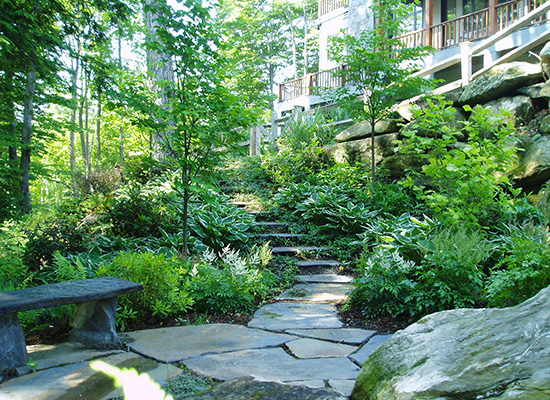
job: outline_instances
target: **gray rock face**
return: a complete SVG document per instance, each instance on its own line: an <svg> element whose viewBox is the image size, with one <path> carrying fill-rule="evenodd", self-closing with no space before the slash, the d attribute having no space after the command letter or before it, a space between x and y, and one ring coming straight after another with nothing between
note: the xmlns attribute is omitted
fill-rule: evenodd
<svg viewBox="0 0 550 400"><path fill-rule="evenodd" d="M523 86L527 86L542 81L542 71L540 65L523 62L514 62L495 66L464 88L459 100L460 104L468 104L472 105L485 103L503 96L509 96L513 95L515 90Z"/></svg>
<svg viewBox="0 0 550 400"><path fill-rule="evenodd" d="M510 111L513 116L514 124L517 126L528 123L535 115L535 109L530 97L520 95L522 96L507 97L503 97L484 104L484 107L491 108L494 113L498 113L502 110Z"/></svg>
<svg viewBox="0 0 550 400"><path fill-rule="evenodd" d="M352 393L352 399L405 400L413 399L436 400L497 398L501 400L516 399L544 399L550 397L550 287L531 299L515 307L504 309L465 309L448 311L432 314L396 334L382 345L365 363Z"/></svg>
<svg viewBox="0 0 550 400"><path fill-rule="evenodd" d="M548 42L542 49L539 55L541 59L541 65L546 74L547 78L550 78L550 42Z"/></svg>
<svg viewBox="0 0 550 400"><path fill-rule="evenodd" d="M264 400L344 400L348 398L335 391L327 388L312 388L304 386L293 386L285 385L275 382L266 382L258 381L251 377L239 378L218 384L208 391L198 395L185 397L182 399L205 400L212 400L216 399L235 400L251 399Z"/></svg>
<svg viewBox="0 0 550 400"><path fill-rule="evenodd" d="M362 121L353 125L336 136L335 141L338 142L344 142L367 138L371 137L372 128L370 122ZM380 120L375 125L375 135L379 135L397 132L399 130L397 120Z"/></svg>
<svg viewBox="0 0 550 400"><path fill-rule="evenodd" d="M550 115L543 116L540 120L539 132L544 135L550 135Z"/></svg>
<svg viewBox="0 0 550 400"><path fill-rule="evenodd" d="M550 137L546 136L539 137L539 139L532 143L528 144L526 150L522 156L518 167L514 173L513 178L517 183L522 184L544 181L550 179Z"/></svg>
<svg viewBox="0 0 550 400"><path fill-rule="evenodd" d="M325 155L337 162L344 162L354 160L358 160L369 161L371 158L371 138L365 138L367 139L362 139L339 143L325 147ZM397 134L393 133L375 137L375 159L376 163L380 163L384 158L393 155L395 151L395 141L397 138Z"/></svg>

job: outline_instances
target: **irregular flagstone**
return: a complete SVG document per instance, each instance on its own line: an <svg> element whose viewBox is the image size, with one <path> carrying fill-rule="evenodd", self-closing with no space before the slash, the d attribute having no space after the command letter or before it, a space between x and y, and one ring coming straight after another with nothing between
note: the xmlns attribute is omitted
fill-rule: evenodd
<svg viewBox="0 0 550 400"><path fill-rule="evenodd" d="M313 388L300 385L284 385L278 382L262 382L250 377L230 380L219 384L208 391L198 395L184 397L182 400L186 399L193 400L213 400L217 399L232 400L242 400L246 399L265 400L345 400L346 398L336 391L332 389L323 387L319 388Z"/></svg>
<svg viewBox="0 0 550 400"><path fill-rule="evenodd" d="M377 333L376 331L359 329L357 328L340 328L338 329L290 329L285 332L289 334L298 336L315 338L338 343L357 344L363 344Z"/></svg>
<svg viewBox="0 0 550 400"><path fill-rule="evenodd" d="M96 358L105 357L114 354L125 353L121 350L104 350L94 349L78 343L70 342L54 345L43 345L27 346L27 351L30 357L36 365L32 368L37 371L54 367L91 360Z"/></svg>
<svg viewBox="0 0 550 400"><path fill-rule="evenodd" d="M347 358L296 359L289 355L281 348L272 348L270 349L257 349L202 356L182 361L184 365L194 372L220 380L228 380L244 376L253 376L260 380L301 381L307 380L348 379L356 379L360 368Z"/></svg>
<svg viewBox="0 0 550 400"><path fill-rule="evenodd" d="M124 341L128 342L130 349L135 352L162 362L170 363L205 354L211 354L248 349L278 346L289 341L297 339L293 336L285 334L279 334L252 329L240 325L224 324L211 324L207 325L184 326L132 332L121 335Z"/></svg>
<svg viewBox="0 0 550 400"><path fill-rule="evenodd" d="M307 338L303 338L298 340L286 343L286 345L293 355L301 359L321 358L340 357L345 357L357 350L357 347L348 345L328 342L325 341Z"/></svg>
<svg viewBox="0 0 550 400"><path fill-rule="evenodd" d="M331 302L344 300L348 297L348 293L353 290L353 286L345 284L319 283L312 283L310 284L298 284L282 293L277 298L278 301L294 301L317 302Z"/></svg>
<svg viewBox="0 0 550 400"><path fill-rule="evenodd" d="M315 274L310 275L299 275L296 277L298 281L309 283L349 283L353 281L353 277L341 275L316 274Z"/></svg>
<svg viewBox="0 0 550 400"><path fill-rule="evenodd" d="M353 389L355 384L355 380L329 380L328 382L329 386L338 392L348 397L351 395Z"/></svg>
<svg viewBox="0 0 550 400"><path fill-rule="evenodd" d="M325 382L322 380L306 380L302 381L298 381L282 382L289 385L298 386L306 386L310 388L322 388L326 387Z"/></svg>
<svg viewBox="0 0 550 400"><path fill-rule="evenodd" d="M337 318L337 310L335 306L328 304L317 304L295 303L289 302L287 303L275 303L266 305L257 310L253 319L249 322L248 326L254 328L258 328L275 331L282 331L290 329L305 328L340 328L344 324Z"/></svg>
<svg viewBox="0 0 550 400"><path fill-rule="evenodd" d="M13 379L0 385L0 399L19 400L45 400L60 399L99 400L122 396L122 391L114 387L113 380L102 373L92 370L88 362L81 362L48 369ZM162 385L183 371L171 365L161 364L132 353L126 352L102 358L102 361L120 368L134 368L140 373L148 373L152 379Z"/></svg>
<svg viewBox="0 0 550 400"><path fill-rule="evenodd" d="M363 346L359 351L351 355L350 358L356 362L360 365L363 365L366 361L374 352L380 345L393 336L392 333L388 335L376 335L370 339L368 343Z"/></svg>

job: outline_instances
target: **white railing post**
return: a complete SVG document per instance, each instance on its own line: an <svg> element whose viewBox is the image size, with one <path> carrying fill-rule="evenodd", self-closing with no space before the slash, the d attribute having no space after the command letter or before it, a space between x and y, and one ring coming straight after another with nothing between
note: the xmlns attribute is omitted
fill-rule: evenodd
<svg viewBox="0 0 550 400"><path fill-rule="evenodd" d="M465 86L469 84L472 74L472 51L471 51L473 43L468 41L460 43L461 53L461 70L462 86Z"/></svg>

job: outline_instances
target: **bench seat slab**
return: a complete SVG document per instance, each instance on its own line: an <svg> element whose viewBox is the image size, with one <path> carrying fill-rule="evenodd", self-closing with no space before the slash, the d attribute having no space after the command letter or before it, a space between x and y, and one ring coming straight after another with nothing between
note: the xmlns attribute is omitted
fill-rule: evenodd
<svg viewBox="0 0 550 400"><path fill-rule="evenodd" d="M24 366L28 361L25 338L17 313L8 315L0 316L0 371L8 369L13 369L17 367Z"/></svg>

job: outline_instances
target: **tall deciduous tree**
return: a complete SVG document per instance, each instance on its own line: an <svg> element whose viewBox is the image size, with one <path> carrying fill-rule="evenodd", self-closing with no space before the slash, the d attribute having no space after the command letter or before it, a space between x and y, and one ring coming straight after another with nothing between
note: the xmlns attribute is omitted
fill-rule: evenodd
<svg viewBox="0 0 550 400"><path fill-rule="evenodd" d="M177 187L183 198L182 228L183 232L183 245L182 252L186 257L189 253L187 240L188 232L188 205L193 192L199 190L208 179L209 172L223 153L222 150L235 145L240 136L235 128L248 126L254 122L252 115L245 111L239 98L226 88L224 73L226 62L219 54L219 33L211 18L212 10L197 0L185 0L181 5L182 9L175 11L169 7L165 8L167 18L163 27L158 27L156 32L157 50L172 60L176 79L173 87L171 79L159 82L160 87L169 88L166 93L170 107L159 105L156 109L156 129L171 133L172 140L165 144L172 146L167 151L176 154L181 173L177 183Z"/></svg>
<svg viewBox="0 0 550 400"><path fill-rule="evenodd" d="M432 50L426 47L408 48L399 38L404 32L406 17L411 13L411 7L398 0L387 0L383 2L374 0L371 10L377 23L375 29L363 31L359 36L347 35L334 38L330 53L333 54L333 59L347 68L337 70L334 75L344 78L347 85L329 92L325 95L348 111L357 121L366 120L370 123L371 135L372 181L376 181L375 166L375 125L379 121L390 116L391 108L400 100L412 97L432 87L433 82L410 76L418 67L418 62Z"/></svg>

